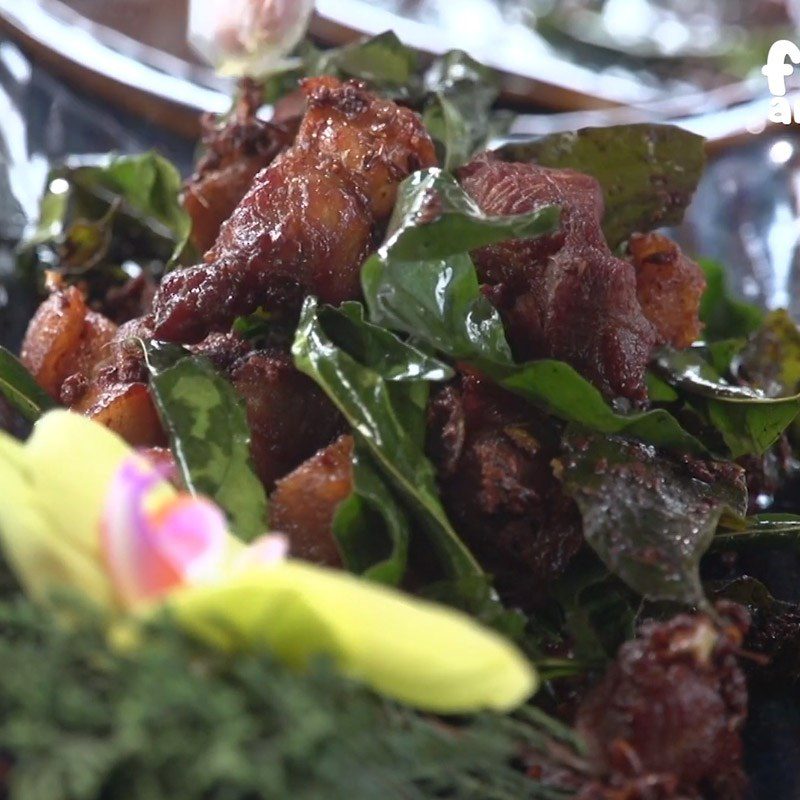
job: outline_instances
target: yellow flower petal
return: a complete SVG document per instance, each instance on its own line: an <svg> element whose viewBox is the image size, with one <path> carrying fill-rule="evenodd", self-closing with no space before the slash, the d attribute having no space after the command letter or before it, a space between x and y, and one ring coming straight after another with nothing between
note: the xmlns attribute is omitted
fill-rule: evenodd
<svg viewBox="0 0 800 800"><path fill-rule="evenodd" d="M181 625L204 642L228 650L267 650L293 665L302 667L319 654L330 656L347 674L364 681L381 693L420 708L443 713L461 713L487 708L506 711L522 703L538 686L535 671L517 649L500 636L478 625L466 615L342 573L290 560L283 564L230 576L218 585L180 589L166 601Z"/></svg>
<svg viewBox="0 0 800 800"><path fill-rule="evenodd" d="M104 571L98 563L73 546L71 542L55 531L39 505L39 498L32 474L25 460L26 449L10 437L0 434L0 497L4 498L0 506L0 544L6 557L28 593L43 601L59 590L78 589L103 609L112 602L111 587Z"/></svg>

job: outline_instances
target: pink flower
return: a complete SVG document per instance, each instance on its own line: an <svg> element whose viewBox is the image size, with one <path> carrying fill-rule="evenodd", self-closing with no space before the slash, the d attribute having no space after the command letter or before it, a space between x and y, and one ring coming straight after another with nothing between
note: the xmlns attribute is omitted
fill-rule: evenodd
<svg viewBox="0 0 800 800"><path fill-rule="evenodd" d="M132 458L125 461L112 480L107 496L101 522L102 545L106 563L117 594L125 606L156 600L178 587L214 582L221 579L229 568L238 569L256 564L265 565L277 563L286 556L287 546L285 537L266 535L232 557L236 547L228 531L224 514L214 503L202 497L171 493L159 502L153 491L166 485L162 475L139 458Z"/></svg>

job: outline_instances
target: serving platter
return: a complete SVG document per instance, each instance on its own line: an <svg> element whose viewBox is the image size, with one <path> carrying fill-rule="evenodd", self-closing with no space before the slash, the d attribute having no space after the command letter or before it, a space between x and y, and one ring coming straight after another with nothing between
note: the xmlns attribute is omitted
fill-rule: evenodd
<svg viewBox="0 0 800 800"><path fill-rule="evenodd" d="M666 118L706 113L754 99L765 91L760 77L740 81L722 76L699 80L696 74L670 79L668 70L655 71L640 61L628 62L611 53L554 43L537 29L531 0L470 0L467 4L441 0L319 0L310 33L322 43L338 44L391 29L426 57L454 48L464 49L499 72L503 81L504 99L519 106L571 111L626 106L643 107L649 114ZM220 111L227 102L229 85L198 60L185 41L188 0L117 0L113 4L87 0L0 0L0 27L48 66L91 91L174 129L193 134L197 111Z"/></svg>
<svg viewBox="0 0 800 800"><path fill-rule="evenodd" d="M800 275L797 253L800 199L800 136L792 132L763 130L759 136L747 133L747 124L764 116L762 100L718 115L686 118L681 124L716 137L718 146L697 196L678 235L690 252L712 254L725 262L732 287L737 293L768 307L789 304L799 313ZM114 150L134 153L156 146L187 172L193 156L193 142L152 125L136 109L121 112L90 92L76 90L29 60L14 44L0 41L0 137L7 208L2 208L0 238L0 343L15 348L35 300L23 284L13 278L13 242L36 211L36 201L48 164L69 153ZM768 697L754 708L750 736L756 761L749 766L756 779L753 797L786 800L796 798L800 711L778 697ZM515 133L520 135L568 128L578 120L591 124L642 120L648 113L642 109L580 115L527 115L516 124ZM787 591L797 597L797 558L781 556L782 564L768 568L786 574ZM733 130L739 130L740 138L730 138Z"/></svg>

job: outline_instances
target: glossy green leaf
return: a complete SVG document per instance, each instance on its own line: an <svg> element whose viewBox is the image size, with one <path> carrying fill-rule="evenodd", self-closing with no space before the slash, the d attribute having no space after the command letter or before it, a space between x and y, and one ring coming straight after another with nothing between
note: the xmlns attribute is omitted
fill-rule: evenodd
<svg viewBox="0 0 800 800"><path fill-rule="evenodd" d="M129 258L144 263L154 260L170 265L175 263L187 247L192 221L180 202L181 178L175 167L166 159L154 152L130 156L114 155L72 158L49 172L37 227L20 245L21 258L25 261L37 261L48 268L60 270L68 275L100 269L108 273L116 271L121 281L126 277L120 265Z"/></svg>
<svg viewBox="0 0 800 800"><path fill-rule="evenodd" d="M709 420L722 435L734 458L749 454L762 455L800 413L800 394L776 398L768 397L763 391L744 385L734 384L726 380L703 358L697 348L682 351L662 350L653 361L654 368L669 384L685 393L702 398Z"/></svg>
<svg viewBox="0 0 800 800"><path fill-rule="evenodd" d="M554 415L604 433L623 433L669 449L698 454L708 453L703 444L684 430L671 414L663 409L627 414L617 413L607 404L598 390L566 363L550 360L514 364L499 314L481 293L475 269L466 250L514 236L533 236L547 233L555 222L555 209L543 209L535 214L486 219L452 178L436 170L419 173L404 183L387 242L362 268L362 286L372 322L407 334L456 360L467 361L508 389Z"/></svg>
<svg viewBox="0 0 800 800"><path fill-rule="evenodd" d="M725 520L718 531L713 544L716 549L736 549L742 547L770 547L787 546L793 548L800 548L800 515L780 513L761 514L739 519L731 518Z"/></svg>
<svg viewBox="0 0 800 800"><path fill-rule="evenodd" d="M679 223L700 179L705 163L703 138L675 126L656 124L635 124L593 128L585 128L575 132L555 133L524 142L513 142L500 149L502 157L515 161L532 161L547 167L568 168L594 176L603 188L605 207L603 228L609 245L614 249L636 232L647 232L659 227Z"/></svg>
<svg viewBox="0 0 800 800"><path fill-rule="evenodd" d="M607 404L598 390L569 365L559 361L540 360L510 368L492 368L490 373L502 386L527 399L546 411L566 421L576 423L601 433L625 435L668 450L697 455L708 455L705 445L685 430L674 416L664 409L658 408L643 412L617 413Z"/></svg>
<svg viewBox="0 0 800 800"><path fill-rule="evenodd" d="M366 446L358 445L353 458L353 493L337 507L333 523L333 530L345 567L350 571L372 580L397 586L405 575L410 535L409 523L404 512L374 461Z"/></svg>
<svg viewBox="0 0 800 800"><path fill-rule="evenodd" d="M250 541L267 531L267 503L264 489L253 468L250 455L250 432L243 403L230 383L217 373L207 358L185 354L182 348L152 342L146 349L147 361L151 377L150 387L162 422L169 435L171 447L185 484L193 493L204 495L215 501L227 514L233 532L245 541Z"/></svg>
<svg viewBox="0 0 800 800"><path fill-rule="evenodd" d="M424 85L430 96L423 114L423 120L428 131L436 143L440 162L443 168L451 171L467 162L474 153L485 145L492 131L494 116L490 110L499 94L499 82L494 71L476 61L463 51L453 49L436 60L425 74Z"/></svg>
<svg viewBox="0 0 800 800"><path fill-rule="evenodd" d="M560 471L565 490L574 498L581 512L585 539L612 573L618 576L635 591L648 598L700 605L705 603L699 576L699 561L711 543L718 524L724 512L742 516L746 510L747 498L744 480L727 480L721 474L707 481L690 472L684 464L660 456L653 448L616 438L574 433L565 439L565 454L561 461Z"/></svg>
<svg viewBox="0 0 800 800"><path fill-rule="evenodd" d="M413 510L418 520L427 532L448 575L455 577L481 574L480 567L454 531L438 497L433 467L424 454L425 412L428 396L428 383L423 380L390 380L381 373L382 366L361 363L334 342L327 330L332 320L341 320L342 314L333 309L319 306L314 298L306 298L292 350L296 366L319 385L344 415L394 489Z"/></svg>
<svg viewBox="0 0 800 800"><path fill-rule="evenodd" d="M395 209L389 225L389 236L379 255L402 261L443 259L449 256L466 253L478 247L515 238L530 238L553 232L558 227L560 212L558 206L546 206L529 213L507 216L487 216L461 187L453 176L437 168L430 168L413 174L401 184Z"/></svg>
<svg viewBox="0 0 800 800"><path fill-rule="evenodd" d="M736 366L738 371L750 382L762 390L768 397L779 398L797 394L800 390L800 328L786 310L778 310L769 313L738 355Z"/></svg>
<svg viewBox="0 0 800 800"><path fill-rule="evenodd" d="M756 306L731 297L726 287L725 269L721 263L708 259L699 259L698 263L706 276L707 286L701 301L700 318L704 325L703 337L709 341L746 336L759 328L764 317L764 312Z"/></svg>
<svg viewBox="0 0 800 800"><path fill-rule="evenodd" d="M353 78L365 81L375 88L387 91L392 89L401 96L411 96L419 91L419 65L417 51L404 45L393 31L387 31L376 36L363 39L341 47L322 51L309 50L305 60L305 75L332 75L342 78Z"/></svg>
<svg viewBox="0 0 800 800"><path fill-rule="evenodd" d="M5 348L0 347L0 395L29 422L33 423L48 409L55 407L55 403L49 395L38 385L33 377L19 360Z"/></svg>

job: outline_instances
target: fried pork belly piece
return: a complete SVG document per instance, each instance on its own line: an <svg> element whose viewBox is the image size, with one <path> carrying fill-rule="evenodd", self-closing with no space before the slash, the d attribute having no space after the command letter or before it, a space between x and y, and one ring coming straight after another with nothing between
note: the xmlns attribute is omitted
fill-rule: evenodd
<svg viewBox="0 0 800 800"><path fill-rule="evenodd" d="M308 108L293 146L257 176L253 185L223 226L216 242L204 257L206 264L170 273L164 280L154 303L157 338L188 343L202 339L210 330L227 328L235 316L249 313L260 306L271 309L296 308L303 294L313 293L324 302L337 303L360 296L359 269L392 210L398 184L413 171L435 164L434 146L416 113L370 93L361 84L319 77L303 82Z"/></svg>
<svg viewBox="0 0 800 800"><path fill-rule="evenodd" d="M257 115L261 100L261 90L251 81L243 81L240 99L232 115L221 127L213 117L204 118L202 143L206 151L185 186L183 204L192 219L192 240L200 252L205 252L214 244L222 224L232 213L252 184L256 174L269 165L278 154L290 146L297 132L300 117L276 123L260 120Z"/></svg>
<svg viewBox="0 0 800 800"><path fill-rule="evenodd" d="M661 234L652 233L646 235L634 234L629 241L629 257L636 271L637 295L644 314L655 327L663 341L679 349L688 348L699 336L703 328L699 318L700 301L707 284L704 275L698 265L686 257L675 243Z"/></svg>
<svg viewBox="0 0 800 800"><path fill-rule="evenodd" d="M351 494L353 486L352 462L353 440L351 436L345 435L315 455L292 472L277 482L277 486L270 499L270 525L273 530L285 533L289 538L291 555L316 563L336 567L343 566L333 533L332 526L335 513L340 503Z"/></svg>
<svg viewBox="0 0 800 800"><path fill-rule="evenodd" d="M277 481L319 450L334 441L345 429L343 418L319 387L309 378L297 370L288 353L275 350L257 350L246 355L235 363L230 370L230 379L246 404L248 422L251 433L251 452L257 474L266 488L271 491Z"/></svg>
<svg viewBox="0 0 800 800"><path fill-rule="evenodd" d="M109 344L116 331L116 326L105 318L89 309L81 292L76 287L68 287L54 292L40 305L30 322L21 348L21 359L41 387L57 402L61 401L62 388L67 380L76 375L82 380L87 380L95 363L102 357L104 348Z"/></svg>
<svg viewBox="0 0 800 800"><path fill-rule="evenodd" d="M601 229L603 202L601 188L594 178L568 170L551 169L529 164L500 162L489 155L481 155L459 172L463 187L487 215L522 214L552 203L562 208L560 230L535 240L514 240L483 248L474 253L476 266L487 295L502 314L514 350L519 358L556 358L570 363L608 397L623 396L637 403L646 400L645 369L659 334L643 313L637 297L636 274L631 264L611 254Z"/></svg>
<svg viewBox="0 0 800 800"><path fill-rule="evenodd" d="M740 735L747 711L747 693L745 679L736 658L750 622L745 608L731 603L718 604L719 621L705 614L680 615L664 623L646 623L637 638L624 644L601 682L586 697L579 708L576 727L586 742L594 771L604 779L581 792L580 800L696 798L732 800L744 796L745 779L741 764L742 746Z"/></svg>
<svg viewBox="0 0 800 800"><path fill-rule="evenodd" d="M457 381L444 388L430 403L428 426L428 451L437 468L442 499L460 535L493 577L504 600L529 608L545 598L548 588L583 545L580 515L573 501L564 494L560 482L555 478L551 463L558 453L558 436L528 404L476 375L462 374Z"/></svg>
<svg viewBox="0 0 800 800"><path fill-rule="evenodd" d="M113 430L133 447L159 447L166 444L167 439L148 388L148 376L141 347L135 339L150 337L150 324L146 318L131 321L121 326L107 346L104 358L96 362L88 378L81 381L67 379L61 400L73 410L81 413Z"/></svg>

